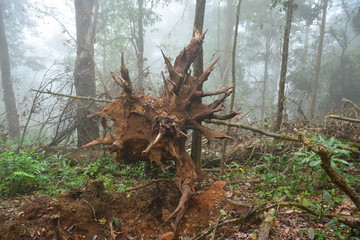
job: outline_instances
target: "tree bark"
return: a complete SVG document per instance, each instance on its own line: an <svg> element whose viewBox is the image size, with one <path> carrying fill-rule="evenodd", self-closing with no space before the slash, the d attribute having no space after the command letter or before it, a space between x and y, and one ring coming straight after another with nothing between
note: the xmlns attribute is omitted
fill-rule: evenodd
<svg viewBox="0 0 360 240"><path fill-rule="evenodd" d="M224 12L225 16L225 30L222 49L223 53L220 55L222 60L220 64L219 63L219 67L221 78L221 85L227 85L229 81L229 77L231 60L231 54L230 56L231 48L231 41L233 34L233 30L235 23L235 18L233 17L235 13L235 10L233 6L233 1L231 0L227 0L227 4Z"/></svg>
<svg viewBox="0 0 360 240"><path fill-rule="evenodd" d="M20 136L20 128L19 119L17 111L16 102L11 78L10 59L8 49L7 39L6 37L4 24L3 11L2 5L0 3L0 56L1 74L3 93L4 94L3 98L5 105L7 125L8 129L9 137L13 139Z"/></svg>
<svg viewBox="0 0 360 240"><path fill-rule="evenodd" d="M261 119L263 120L265 116L266 101L267 85L268 80L269 76L269 63L270 59L271 41L271 37L270 35L266 35L265 40L265 44L264 63L264 76L263 81L262 96L262 100Z"/></svg>
<svg viewBox="0 0 360 240"><path fill-rule="evenodd" d="M143 15L144 0L137 0L139 14L137 20L138 28L138 32L136 40L137 50L137 66L138 70L137 85L141 92L142 90L143 92L144 78L143 72L144 70L144 44Z"/></svg>
<svg viewBox="0 0 360 240"><path fill-rule="evenodd" d="M95 73L94 52L94 45L95 31L98 13L98 4L97 0L75 0L76 27L77 39L77 57L74 69L74 79L76 92L78 96L93 97L96 95ZM77 144L79 148L93 139L99 137L99 129L97 123L93 119L86 117L91 113L90 108L90 102L85 100L79 100L77 107L78 108L77 119L78 123L77 130L78 139Z"/></svg>
<svg viewBox="0 0 360 240"><path fill-rule="evenodd" d="M202 137L201 133L199 131L195 130L194 129L192 137L191 156L192 159L195 163L197 171L198 170L200 170L202 165L201 159ZM206 0L197 0L196 3L195 17L194 24L194 29L198 30L200 34L202 34L204 21L205 9L206 4ZM202 45L199 52L199 54L195 59L193 63L194 75L196 77L200 77L203 72L203 50ZM201 98L200 98L196 100L196 101L201 104ZM200 86L199 90L202 91L202 86ZM195 32L194 30L193 37L195 36Z"/></svg>
<svg viewBox="0 0 360 240"><path fill-rule="evenodd" d="M232 72L232 85L234 89L231 96L229 107L229 112L233 112L235 97L235 92L236 86L235 88L236 80L236 56L237 42L238 32L239 18L242 0L240 0L237 5L236 18L235 25L234 36L232 52L232 69L231 74ZM226 146L227 142L224 138L223 142L222 151L222 156L220 160L220 175L222 175L225 173L226 153ZM230 127L228 127L227 130L227 134L229 133Z"/></svg>
<svg viewBox="0 0 360 240"><path fill-rule="evenodd" d="M294 4L294 0L290 0L288 3L286 17L286 24L284 34L283 46L282 55L282 60L280 76L278 95L277 111L276 116L276 120L274 128L275 133L276 132L280 131L283 119L283 115L285 98L285 90L286 76L287 70L288 56L289 42L290 34L292 19Z"/></svg>
<svg viewBox="0 0 360 240"><path fill-rule="evenodd" d="M323 45L325 32L326 19L327 11L328 0L323 0L322 12L322 18L320 28L319 44L318 45L316 60L315 71L313 79L311 92L309 106L308 115L308 117L311 121L314 117L314 114L315 110L317 93L319 78L321 65L321 61L323 49Z"/></svg>

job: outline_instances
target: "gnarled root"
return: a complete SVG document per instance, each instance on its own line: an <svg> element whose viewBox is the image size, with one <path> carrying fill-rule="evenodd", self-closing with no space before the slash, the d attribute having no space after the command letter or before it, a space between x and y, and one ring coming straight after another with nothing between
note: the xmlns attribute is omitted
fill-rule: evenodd
<svg viewBox="0 0 360 240"><path fill-rule="evenodd" d="M175 231L184 216L186 210L188 201L195 193L193 182L197 179L197 175L195 165L192 160L188 153L186 152L183 144L171 144L170 151L176 159L176 169L175 182L177 186L181 193L181 197L178 204L176 208L173 212L166 220L167 221L177 214L175 222Z"/></svg>

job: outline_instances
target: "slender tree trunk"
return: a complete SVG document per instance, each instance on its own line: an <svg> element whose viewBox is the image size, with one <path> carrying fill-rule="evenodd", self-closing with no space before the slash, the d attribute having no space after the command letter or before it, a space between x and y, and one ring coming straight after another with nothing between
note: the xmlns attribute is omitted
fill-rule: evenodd
<svg viewBox="0 0 360 240"><path fill-rule="evenodd" d="M286 24L284 34L283 46L282 55L282 60L280 76L278 95L277 111L276 116L276 120L274 128L275 133L276 132L280 131L283 119L283 115L285 98L285 90L286 76L287 70L288 56L289 42L290 34L292 19L294 4L294 0L290 0L288 3L287 11L286 16Z"/></svg>
<svg viewBox="0 0 360 240"><path fill-rule="evenodd" d="M221 84L223 85L227 85L229 81L229 77L231 60L231 54L230 56L231 48L231 41L233 34L233 30L235 22L235 18L233 17L235 13L232 0L227 0L227 5L224 12L225 12L225 30L223 44L222 49L223 53L221 55L221 60L222 60L219 65L220 72L221 76Z"/></svg>
<svg viewBox="0 0 360 240"><path fill-rule="evenodd" d="M308 54L309 46L309 42L310 28L310 24L307 24L305 30L304 45L304 50L305 54L304 52L305 57L303 58L307 58Z"/></svg>
<svg viewBox="0 0 360 240"><path fill-rule="evenodd" d="M195 163L196 165L197 170L200 170L202 165L201 157L202 141L202 135L199 131L195 130L193 130L192 141L191 153L191 157ZM205 9L206 4L206 0L197 0L196 3L195 17L194 24L194 29L197 29L202 35L203 28ZM200 76L203 72L203 52L202 45L199 54L195 59L193 63L194 72L194 76L196 77ZM201 97L197 100L200 104L201 102ZM200 91L202 90L202 86L199 87L201 87ZM195 31L193 35L194 37L195 35Z"/></svg>
<svg viewBox="0 0 360 240"><path fill-rule="evenodd" d="M8 47L5 31L4 23L3 18L3 9L0 3L0 62L2 85L6 113L6 117L8 129L9 137L13 139L20 136L20 128L19 119L17 111L16 102L14 93L12 85L10 64L10 60L9 56Z"/></svg>
<svg viewBox="0 0 360 240"><path fill-rule="evenodd" d="M314 119L314 114L315 110L317 93L319 78L321 65L321 61L323 49L323 44L325 32L325 28L327 11L328 0L323 0L322 12L322 18L320 28L319 44L318 45L316 60L315 71L313 79L311 93L310 97L310 101L308 113L308 117L310 120Z"/></svg>
<svg viewBox="0 0 360 240"><path fill-rule="evenodd" d="M98 13L98 4L97 0L75 0L76 27L77 39L77 57L74 69L74 77L75 87L77 95L93 97L96 95L95 73L94 52L94 45L95 31ZM86 117L91 113L89 102L85 100L78 101L77 118L78 123L77 130L78 140L77 145L80 147L92 140L99 137L99 129L97 123L90 118Z"/></svg>
<svg viewBox="0 0 360 240"><path fill-rule="evenodd" d="M229 112L233 112L235 98L236 80L236 56L237 42L238 32L239 18L242 0L239 0L237 7L236 16L233 45L232 52L232 72L231 70L232 76L232 83L234 86L231 96L230 103ZM220 160L220 173L221 177L225 172L226 154L226 147L227 141L223 139L222 156ZM227 133L229 133L230 127L227 128Z"/></svg>
<svg viewBox="0 0 360 240"><path fill-rule="evenodd" d="M138 34L136 41L138 53L137 51L137 58L138 78L138 87L140 91L143 91L144 79L143 70L144 72L144 41L143 22L143 9L144 1L142 0L137 0L139 13L138 20Z"/></svg>
<svg viewBox="0 0 360 240"><path fill-rule="evenodd" d="M262 119L264 119L265 115L266 101L267 85L269 74L269 68L270 54L271 36L266 36L265 43L264 65L264 76L263 80L262 97L261 120Z"/></svg>

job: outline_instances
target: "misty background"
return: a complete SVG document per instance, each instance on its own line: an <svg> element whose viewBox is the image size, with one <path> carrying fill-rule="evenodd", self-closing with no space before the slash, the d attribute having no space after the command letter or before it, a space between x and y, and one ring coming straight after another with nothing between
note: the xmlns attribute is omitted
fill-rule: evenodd
<svg viewBox="0 0 360 240"><path fill-rule="evenodd" d="M76 57L76 34L74 1L0 0L3 22L9 50L11 76L20 123L21 131L26 130L26 139L27 143L46 144L72 143L73 138L70 133L64 137L54 138L71 129L76 109L73 99L41 93L36 90L75 95L73 74ZM125 63L136 86L140 74L145 84L137 90L153 96L161 94L162 78L161 72L166 72L161 50L173 60L190 40L193 32L195 9L195 1L185 0L144 0L142 19L144 36L143 71L138 73L138 61L134 47L136 39L133 30L139 16L137 1L121 1L99 0L99 10L96 28L94 48L96 77L96 98L111 99L117 97L121 91L111 78L110 72L119 69L121 53L124 53ZM235 121L248 124L264 126L271 125L275 119L286 12L286 1L256 0L242 0L236 55L236 82L235 109L241 113ZM360 104L360 0L330 0L328 4L318 88L316 98L315 121L325 121L325 114L343 111L342 97ZM284 123L314 120L307 117L319 39L323 0L297 0L290 33L289 54L285 92L286 98L284 116ZM206 1L204 27L207 31L204 44L204 69L216 58L220 57L218 64L205 85L206 89L213 90L229 84L231 80L231 55L237 0ZM6 132L6 110L4 101L0 103L0 117L1 131ZM1 89L0 98L4 99L4 88Z"/></svg>

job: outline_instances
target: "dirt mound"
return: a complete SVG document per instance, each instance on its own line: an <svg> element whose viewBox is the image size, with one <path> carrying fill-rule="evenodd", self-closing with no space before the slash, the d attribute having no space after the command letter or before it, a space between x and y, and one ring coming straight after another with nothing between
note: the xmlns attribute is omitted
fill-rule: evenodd
<svg viewBox="0 0 360 240"><path fill-rule="evenodd" d="M223 199L224 182L216 182L204 191L193 197L189 203L189 208L177 232L173 233L173 219L167 222L165 220L177 206L180 193L175 184L171 181L164 180L155 182L137 190L120 193L104 193L103 182L91 182L84 187L56 197L42 197L34 199L31 203L24 206L18 217L4 223L0 228L0 239L4 240L33 239L138 239L174 239L175 234L182 237L189 236L209 226L217 217L220 211L215 211Z"/></svg>

